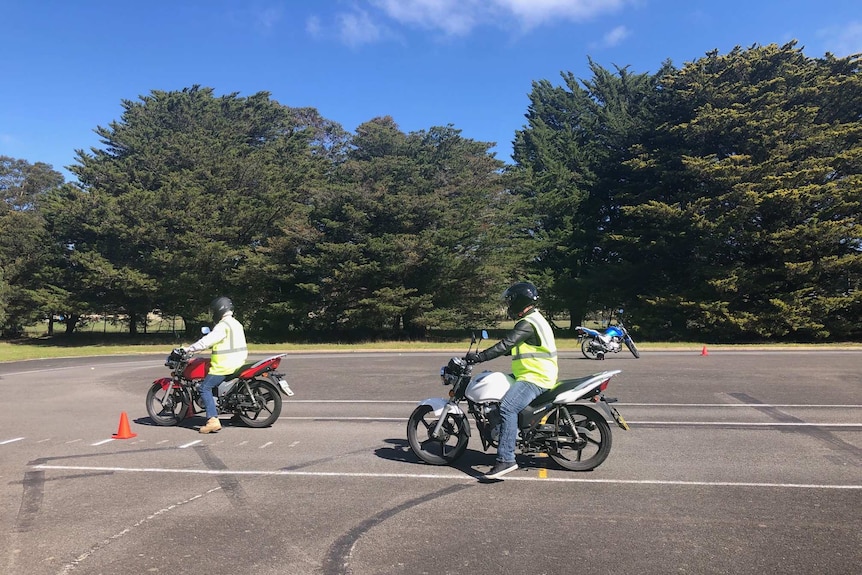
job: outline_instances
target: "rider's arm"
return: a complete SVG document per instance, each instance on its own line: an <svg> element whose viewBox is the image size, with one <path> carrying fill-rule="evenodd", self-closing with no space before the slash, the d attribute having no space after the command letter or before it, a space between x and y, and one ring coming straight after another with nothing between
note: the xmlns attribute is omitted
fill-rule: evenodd
<svg viewBox="0 0 862 575"><path fill-rule="evenodd" d="M514 347L528 339L536 333L531 323L525 320L520 320L497 344L478 353L476 358L480 362L484 362L509 353Z"/></svg>
<svg viewBox="0 0 862 575"><path fill-rule="evenodd" d="M227 336L227 325L220 321L209 333L205 335L196 342L184 348L187 353L193 353L207 349L208 349L223 339Z"/></svg>

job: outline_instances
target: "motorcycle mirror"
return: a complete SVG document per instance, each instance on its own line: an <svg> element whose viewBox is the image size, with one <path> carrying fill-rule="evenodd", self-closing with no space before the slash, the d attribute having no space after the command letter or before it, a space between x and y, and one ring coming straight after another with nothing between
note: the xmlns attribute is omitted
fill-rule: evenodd
<svg viewBox="0 0 862 575"><path fill-rule="evenodd" d="M484 340L489 338L489 336L488 331L483 329L481 332L481 339Z"/></svg>
<svg viewBox="0 0 862 575"><path fill-rule="evenodd" d="M206 326L202 326L200 331L201 331L202 334L205 335L209 334L211 330L210 327Z"/></svg>

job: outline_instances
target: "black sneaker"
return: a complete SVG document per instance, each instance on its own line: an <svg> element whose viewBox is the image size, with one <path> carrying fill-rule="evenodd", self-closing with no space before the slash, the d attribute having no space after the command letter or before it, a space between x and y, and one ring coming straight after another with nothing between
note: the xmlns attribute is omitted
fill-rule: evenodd
<svg viewBox="0 0 862 575"><path fill-rule="evenodd" d="M518 469L518 466L516 462L505 462L497 461L493 468L488 473L484 475L484 479L492 480L493 479L498 479L507 474Z"/></svg>

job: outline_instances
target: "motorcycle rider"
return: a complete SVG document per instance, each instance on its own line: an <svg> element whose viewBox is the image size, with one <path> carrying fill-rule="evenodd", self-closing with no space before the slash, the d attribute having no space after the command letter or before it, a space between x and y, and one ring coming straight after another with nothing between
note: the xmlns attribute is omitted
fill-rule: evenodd
<svg viewBox="0 0 862 575"><path fill-rule="evenodd" d="M246 360L248 353L243 325L233 317L234 304L227 296L216 297L210 304L214 325L211 331L194 343L181 349L187 354L197 352L212 348L210 369L200 385L200 394L206 411L207 423L198 430L202 434L219 431L221 427L212 390L238 369Z"/></svg>
<svg viewBox="0 0 862 575"><path fill-rule="evenodd" d="M502 297L506 303L508 316L516 322L513 328L495 345L480 352L469 352L466 357L467 362L473 364L484 362L506 354L512 354L512 370L515 382L502 398L499 410L502 421L496 462L493 468L485 475L485 479L497 479L519 468L514 455L518 431L518 414L540 394L556 385L558 376L557 353L553 330L536 306L539 296L536 286L529 282L518 282L506 289Z"/></svg>

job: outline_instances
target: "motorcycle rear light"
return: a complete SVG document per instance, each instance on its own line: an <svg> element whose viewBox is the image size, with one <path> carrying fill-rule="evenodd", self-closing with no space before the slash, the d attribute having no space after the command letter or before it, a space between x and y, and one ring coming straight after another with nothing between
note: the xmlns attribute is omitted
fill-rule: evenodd
<svg viewBox="0 0 862 575"><path fill-rule="evenodd" d="M609 378L601 383L599 387L600 391L605 391L609 384L610 380Z"/></svg>

